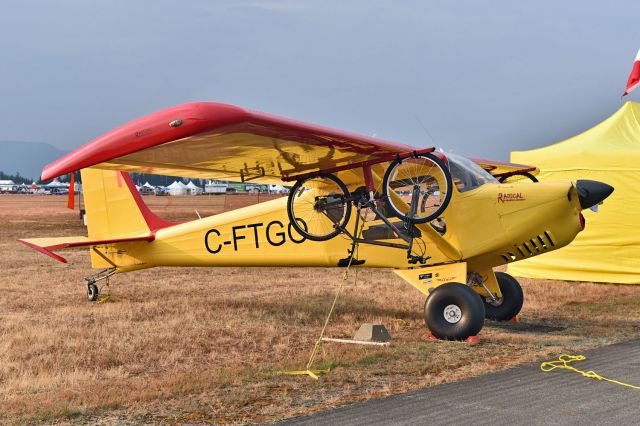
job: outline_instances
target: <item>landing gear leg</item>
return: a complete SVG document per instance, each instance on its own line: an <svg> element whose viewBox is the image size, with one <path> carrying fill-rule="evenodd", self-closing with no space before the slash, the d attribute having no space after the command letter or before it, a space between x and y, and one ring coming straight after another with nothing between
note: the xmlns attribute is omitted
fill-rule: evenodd
<svg viewBox="0 0 640 426"><path fill-rule="evenodd" d="M84 278L87 286L87 297L90 302L94 302L98 300L100 293L100 291L96 283L101 280L105 280L107 287L109 283L109 278L116 273L116 267L106 269L94 275Z"/></svg>

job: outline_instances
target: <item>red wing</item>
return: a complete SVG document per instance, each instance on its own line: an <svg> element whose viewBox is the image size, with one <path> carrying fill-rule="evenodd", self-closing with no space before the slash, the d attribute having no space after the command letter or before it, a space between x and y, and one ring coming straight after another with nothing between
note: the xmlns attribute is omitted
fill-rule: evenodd
<svg viewBox="0 0 640 426"><path fill-rule="evenodd" d="M279 183L283 177L338 167L358 162L372 160L395 153L413 151L413 147L305 123L220 103L191 103L167 109L147 116L120 127L92 141L45 167L42 174L43 180L88 167L143 173L198 177L211 179L248 180L264 183Z"/></svg>

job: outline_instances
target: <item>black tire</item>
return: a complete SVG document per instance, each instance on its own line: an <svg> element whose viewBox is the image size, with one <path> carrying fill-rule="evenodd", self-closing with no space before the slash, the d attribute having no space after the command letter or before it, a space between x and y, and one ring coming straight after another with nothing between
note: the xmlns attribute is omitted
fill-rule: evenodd
<svg viewBox="0 0 640 426"><path fill-rule="evenodd" d="M504 176L500 177L499 182L501 183L505 183L510 177L517 176L522 176L526 177L530 180L535 183L539 182L537 178L532 174L528 172L520 172L522 173L518 173L511 175Z"/></svg>
<svg viewBox="0 0 640 426"><path fill-rule="evenodd" d="M99 290L96 284L95 283L91 283L87 285L87 295L88 299L90 302L94 302L98 300L99 296Z"/></svg>
<svg viewBox="0 0 640 426"><path fill-rule="evenodd" d="M437 156L428 153L419 155L415 157L410 157L403 159L396 159L390 164L385 173L383 180L383 193L387 201L389 207L398 218L414 223L426 223L435 219L441 215L447 207L451 198L453 190L453 186L451 174L449 170ZM430 161L437 167L444 177L446 185L444 197L439 207L428 215L410 218L395 205L390 193L390 182L391 176L396 168L401 165L404 161L421 158ZM422 207L424 210L425 199L423 199Z"/></svg>
<svg viewBox="0 0 640 426"><path fill-rule="evenodd" d="M447 283L436 288L427 299L425 305L425 324L435 337L445 340L464 340L479 333L483 326L485 317L484 305L479 295L466 285L459 283Z"/></svg>
<svg viewBox="0 0 640 426"><path fill-rule="evenodd" d="M343 217L338 221L339 227L335 227L331 232L320 234L315 234L308 232L307 225L303 218L296 217L294 210L294 198L299 190L304 186L305 182L316 178L309 178L298 180L291 189L287 201L287 212L291 225L299 234L307 239L314 241L326 241L331 239L338 235L348 222L351 214L352 206L350 201L346 201L344 205L345 207ZM349 192L345 184L338 178L331 174L326 174L319 177L323 179L328 179L332 181L339 187L342 192L341 196L348 200ZM303 223L304 227L299 224Z"/></svg>
<svg viewBox="0 0 640 426"><path fill-rule="evenodd" d="M486 318L497 321L508 321L514 318L520 311L523 305L524 299L523 291L519 283L515 278L508 274L503 272L496 272L495 274L502 296L497 303L492 302L490 298L484 298Z"/></svg>

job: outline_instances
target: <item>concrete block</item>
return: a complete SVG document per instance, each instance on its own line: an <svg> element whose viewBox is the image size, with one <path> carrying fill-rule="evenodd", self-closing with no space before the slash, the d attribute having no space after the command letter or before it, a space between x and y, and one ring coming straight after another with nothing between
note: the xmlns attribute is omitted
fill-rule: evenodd
<svg viewBox="0 0 640 426"><path fill-rule="evenodd" d="M359 329L354 336L353 340L362 341L383 342L387 342L391 340L391 338L385 326L382 324L364 323Z"/></svg>

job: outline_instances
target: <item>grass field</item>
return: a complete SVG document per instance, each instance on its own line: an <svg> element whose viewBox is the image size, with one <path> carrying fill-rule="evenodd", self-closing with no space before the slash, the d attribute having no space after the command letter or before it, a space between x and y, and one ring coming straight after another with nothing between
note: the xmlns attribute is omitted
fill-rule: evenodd
<svg viewBox="0 0 640 426"><path fill-rule="evenodd" d="M327 333L330 337L351 337L363 322L384 323L392 335L392 346L384 348L324 343L316 366L333 368L317 382L303 376L280 376L277 371L303 368L343 272L338 269L225 268L160 268L116 276L111 285L112 302L99 304L87 302L83 276L90 274L88 250L66 251L70 264L60 264L15 242L16 238L49 236L86 235L77 213L65 209L65 196L0 196L0 247L2 251L0 290L0 423L166 423L263 423L350 403L491 372L527 362L552 358L563 352L578 353L586 349L640 336L640 286L618 286L522 279L526 301L518 323L487 323L481 334L482 343L472 346L462 343L424 341L423 296L387 270L361 270L356 284L348 283ZM247 196L203 197L145 197L153 209L165 218L186 220L211 214L257 201Z"/></svg>

